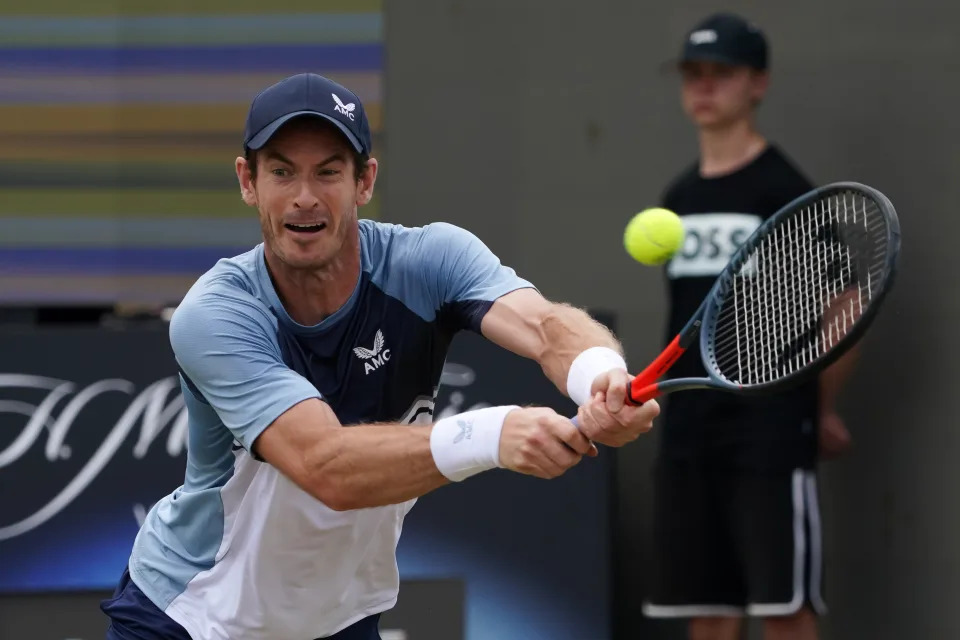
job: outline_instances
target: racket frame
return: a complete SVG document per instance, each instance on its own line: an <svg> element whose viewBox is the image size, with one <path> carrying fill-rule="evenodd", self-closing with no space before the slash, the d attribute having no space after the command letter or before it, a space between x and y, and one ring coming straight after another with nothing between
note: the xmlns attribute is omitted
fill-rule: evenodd
<svg viewBox="0 0 960 640"><path fill-rule="evenodd" d="M632 380L627 389L627 399L631 404L638 405L666 393L686 390L712 388L743 395L762 395L781 391L794 387L832 364L860 340L877 314L883 300L892 288L897 271L897 261L900 250L900 225L894 206L888 198L878 190L857 182L845 181L832 183L812 190L794 199L761 224L738 248L695 313L681 331L652 363ZM882 281L884 285L871 300L864 312L839 342L812 363L791 374L770 382L744 385L729 380L718 371L713 356L714 328L726 293L753 250L785 216L794 215L798 210L831 194L851 191L865 196L875 201L886 220L887 250ZM703 378L678 378L657 382L690 347L698 336L701 359L708 376Z"/></svg>

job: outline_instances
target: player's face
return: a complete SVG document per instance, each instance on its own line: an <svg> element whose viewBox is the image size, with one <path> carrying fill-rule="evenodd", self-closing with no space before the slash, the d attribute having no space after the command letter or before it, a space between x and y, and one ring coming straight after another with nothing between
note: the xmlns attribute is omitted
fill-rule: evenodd
<svg viewBox="0 0 960 640"><path fill-rule="evenodd" d="M250 178L249 169L241 157L236 163L244 200L249 204L257 207L266 249L289 267L297 269L317 269L327 266L338 257L348 239L357 230L357 207L370 201L376 174L376 161L371 159L365 175L358 180L355 175L352 148L344 136L332 126L314 118L296 119L281 128L257 154L256 180Z"/></svg>
<svg viewBox="0 0 960 640"><path fill-rule="evenodd" d="M755 105L762 99L768 85L768 75L746 67L701 61L684 63L681 68L682 84L682 99L684 111L698 127L709 129L724 128L751 116Z"/></svg>

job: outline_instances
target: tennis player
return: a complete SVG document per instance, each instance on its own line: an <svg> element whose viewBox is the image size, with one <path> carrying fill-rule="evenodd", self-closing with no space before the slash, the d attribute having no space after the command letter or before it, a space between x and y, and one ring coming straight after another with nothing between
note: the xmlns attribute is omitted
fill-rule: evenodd
<svg viewBox="0 0 960 640"><path fill-rule="evenodd" d="M750 398L714 391L675 395L666 403L654 494L654 557L646 616L690 618L689 637L695 640L733 640L739 637L742 616L763 618L765 640L816 638L816 615L827 611L821 589L823 562L816 478L818 456L840 454L851 442L835 401L856 357L854 349L810 383L772 397ZM670 294L669 339L678 333L698 307L739 245L770 215L814 186L789 157L755 128L755 114L769 84L767 40L761 31L736 14L714 14L686 33L680 64L683 108L699 133L700 158L670 183L661 204L682 216L686 232L684 247L665 268ZM676 362L670 374L679 377L703 377L706 373L695 349Z"/></svg>
<svg viewBox="0 0 960 640"><path fill-rule="evenodd" d="M546 300L468 231L442 222L415 229L358 219L358 207L370 202L378 170L363 104L349 89L318 75L301 73L265 89L252 102L236 170L244 202L258 210L264 242L243 255L222 260L196 282L173 315L169 330L189 417L189 446L185 483L153 506L142 526L114 597L101 605L112 621L107 637L113 640L246 640L377 639L379 614L395 605L399 583L395 551L405 515L420 495L496 467L544 478L555 478L597 450L592 442L619 447L649 430L659 408L654 401L639 407L623 405L628 374L617 339L582 311ZM539 363L548 379L578 404L579 431L569 418L542 407L499 406L471 411L432 422L434 399L449 344L460 330L476 331L495 343Z"/></svg>

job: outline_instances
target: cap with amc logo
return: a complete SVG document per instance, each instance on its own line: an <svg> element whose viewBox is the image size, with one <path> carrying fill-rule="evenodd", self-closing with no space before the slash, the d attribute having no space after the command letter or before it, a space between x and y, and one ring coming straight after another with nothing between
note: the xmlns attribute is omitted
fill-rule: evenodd
<svg viewBox="0 0 960 640"><path fill-rule="evenodd" d="M249 150L260 149L283 124L295 117L306 115L321 117L333 123L347 138L357 152L369 154L372 146L369 123L361 101L354 93L343 86L321 75L310 73L302 73L287 78L261 91L253 100L248 113L244 137L244 149Z"/></svg>
<svg viewBox="0 0 960 640"><path fill-rule="evenodd" d="M768 65L768 47L764 34L757 27L738 15L729 13L718 13L705 19L688 32L683 47L679 62L707 61L737 66L746 66L765 71Z"/></svg>

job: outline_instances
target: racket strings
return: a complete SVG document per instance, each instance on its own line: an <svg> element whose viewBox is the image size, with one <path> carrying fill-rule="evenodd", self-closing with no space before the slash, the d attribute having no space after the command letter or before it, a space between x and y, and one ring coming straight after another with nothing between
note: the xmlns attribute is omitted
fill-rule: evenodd
<svg viewBox="0 0 960 640"><path fill-rule="evenodd" d="M887 223L879 205L859 192L843 192L826 197L785 217L762 238L724 291L714 330L713 358L719 374L738 384L751 385L773 382L807 367L823 356L849 333L869 306L886 273Z"/></svg>

